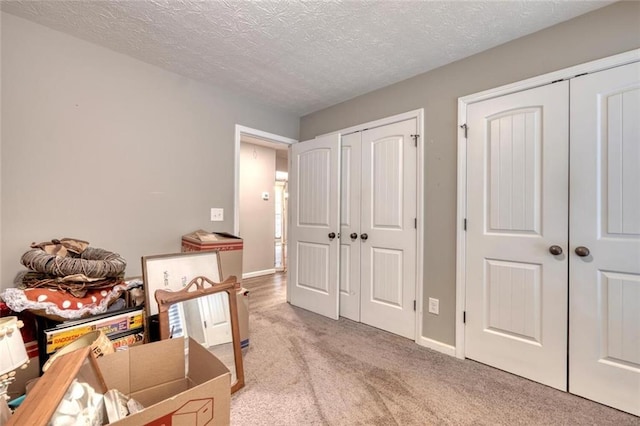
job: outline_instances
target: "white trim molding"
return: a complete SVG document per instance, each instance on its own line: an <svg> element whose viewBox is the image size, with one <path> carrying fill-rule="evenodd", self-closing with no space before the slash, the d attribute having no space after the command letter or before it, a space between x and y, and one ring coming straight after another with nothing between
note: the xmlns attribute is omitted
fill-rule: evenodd
<svg viewBox="0 0 640 426"><path fill-rule="evenodd" d="M316 136L315 138L319 138L324 136L338 133L344 136L355 132L391 124L413 118L417 118L419 122L418 130L423 130L424 114L424 109L418 109L406 112L376 120L327 133Z"/></svg>
<svg viewBox="0 0 640 426"><path fill-rule="evenodd" d="M630 51L567 68L481 92L458 98L458 134L457 213L457 242L456 265L456 292L455 357L460 358L465 358L465 329L463 319L465 308L466 278L466 236L464 228L464 221L466 217L467 141L464 130L461 126L465 125L467 121L467 106L474 103L541 86L560 80L567 80L583 74L596 72L640 61L640 49L635 49Z"/></svg>
<svg viewBox="0 0 640 426"><path fill-rule="evenodd" d="M473 94L459 98L459 102L469 104L541 86L560 80L570 79L583 74L596 72L616 67L635 62L640 61L640 49L635 49L630 51L597 60L592 61L549 73L506 85Z"/></svg>
<svg viewBox="0 0 640 426"><path fill-rule="evenodd" d="M416 334L416 343L423 346L423 339L426 339L422 336L424 313L423 315L424 279L424 263L423 259L424 253L424 238L425 232L424 209L424 197L425 173L424 169L425 163L425 141L426 139L424 125L424 108L410 112L416 115L417 119L417 127L419 136L417 146L417 183L416 187L417 195L416 204L417 202L416 247Z"/></svg>
<svg viewBox="0 0 640 426"><path fill-rule="evenodd" d="M457 231L456 240L456 303L455 326L455 356L458 358L464 358L464 341L465 341L463 317L465 308L466 286L466 232L464 224L466 219L466 192L467 148L465 131L459 123L458 129L457 188L457 218L456 227ZM467 104L460 100L458 102L458 119L460 123L466 123L466 112Z"/></svg>
<svg viewBox="0 0 640 426"><path fill-rule="evenodd" d="M417 343L422 346L441 353L451 356L455 356L456 347L431 339L425 337L421 335Z"/></svg>
<svg viewBox="0 0 640 426"><path fill-rule="evenodd" d="M276 273L276 268L271 268L273 269L268 269L264 270L256 271L245 273L242 274L242 279L246 279L256 277L274 274Z"/></svg>

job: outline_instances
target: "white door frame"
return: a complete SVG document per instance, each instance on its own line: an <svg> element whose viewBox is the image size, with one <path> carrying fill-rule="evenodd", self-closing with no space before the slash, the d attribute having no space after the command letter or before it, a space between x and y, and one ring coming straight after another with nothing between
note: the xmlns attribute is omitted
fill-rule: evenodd
<svg viewBox="0 0 640 426"><path fill-rule="evenodd" d="M237 124L235 126L235 141L234 156L235 160L234 193L234 235L238 235L239 231L239 193L240 189L239 185L240 171L240 147L242 135L247 135L267 140L271 142L280 143L290 145L299 141L297 140L244 126Z"/></svg>
<svg viewBox="0 0 640 426"><path fill-rule="evenodd" d="M416 260L416 319L415 334L414 341L419 345L431 348L431 349L453 355L453 348L422 336L423 310L423 274L424 268L423 264L424 230L424 143L425 136L424 127L424 109L422 108L368 122L332 132L317 136L315 138L331 134L339 133L343 136L352 133L375 127L379 127L414 118L417 120L417 124L418 134L420 135L417 148L417 174L416 197L417 209L416 213L417 217Z"/></svg>
<svg viewBox="0 0 640 426"><path fill-rule="evenodd" d="M458 158L457 165L458 169L457 178L457 251L456 274L456 296L455 357L465 359L465 331L463 319L465 308L466 280L466 236L464 226L466 211L467 152L464 126L467 121L467 106L470 104L544 85L560 80L569 79L581 74L600 71L634 62L640 61L640 49L636 49L627 52L582 64L510 84L458 98Z"/></svg>

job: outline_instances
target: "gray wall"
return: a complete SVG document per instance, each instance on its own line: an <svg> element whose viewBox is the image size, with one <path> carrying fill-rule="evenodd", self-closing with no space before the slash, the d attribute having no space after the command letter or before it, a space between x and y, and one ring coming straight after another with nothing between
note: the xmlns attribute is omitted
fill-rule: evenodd
<svg viewBox="0 0 640 426"><path fill-rule="evenodd" d="M240 156L239 232L244 241L243 264L243 274L273 269L275 262L275 187L276 153L274 149L247 143L241 143ZM265 201L261 198L263 192L269 192L269 199Z"/></svg>
<svg viewBox="0 0 640 426"><path fill-rule="evenodd" d="M425 199L424 306L429 297L440 298L440 316L424 313L423 336L451 345L455 345L456 186L457 150L457 98L463 96L640 47L640 2L620 2L550 28L412 78L303 117L300 126L300 140L306 140L322 134L392 115L420 108L425 110L425 133L422 139L425 143Z"/></svg>
<svg viewBox="0 0 640 426"><path fill-rule="evenodd" d="M127 276L140 275L140 256L180 251L180 235L202 228L233 232L234 174L234 125L239 124L292 138L298 138L299 119L294 115L260 105L222 89L205 85L98 46L2 12L2 30L1 251L1 288L11 287L16 272L23 269L18 261L31 242L63 237L86 239L94 246L118 252L128 261ZM225 208L225 221L213 224L209 220L210 207Z"/></svg>

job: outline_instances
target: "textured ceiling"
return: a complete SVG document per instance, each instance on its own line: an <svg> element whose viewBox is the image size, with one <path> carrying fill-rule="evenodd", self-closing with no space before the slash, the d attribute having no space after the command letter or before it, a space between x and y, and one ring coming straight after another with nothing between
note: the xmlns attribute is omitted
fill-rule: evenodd
<svg viewBox="0 0 640 426"><path fill-rule="evenodd" d="M119 1L19 1L3 0L1 6L3 11L31 20L191 78L232 89L265 104L277 106L301 116L435 68L609 4L612 1L341 1L245 1L141 0Z"/></svg>

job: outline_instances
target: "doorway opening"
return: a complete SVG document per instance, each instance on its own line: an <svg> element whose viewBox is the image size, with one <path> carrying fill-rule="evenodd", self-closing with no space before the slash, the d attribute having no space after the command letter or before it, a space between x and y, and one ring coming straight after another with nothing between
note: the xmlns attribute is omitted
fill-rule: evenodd
<svg viewBox="0 0 640 426"><path fill-rule="evenodd" d="M236 125L235 152L235 192L234 215L234 233L244 239L243 270L242 279L269 274L286 269L287 216L286 211L287 194L286 190L288 169L288 148L296 140L250 128Z"/></svg>
<svg viewBox="0 0 640 426"><path fill-rule="evenodd" d="M288 172L282 171L276 169L275 196L275 231L274 235L275 249L275 267L276 271L286 271L287 259L287 227L288 195ZM275 154L277 155L282 151L279 151ZM285 159L288 160L288 155Z"/></svg>

